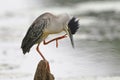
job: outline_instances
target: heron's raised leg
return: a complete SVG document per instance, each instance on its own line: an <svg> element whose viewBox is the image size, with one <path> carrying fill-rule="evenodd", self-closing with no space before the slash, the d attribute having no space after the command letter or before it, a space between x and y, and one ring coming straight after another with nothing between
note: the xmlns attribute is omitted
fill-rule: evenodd
<svg viewBox="0 0 120 80"><path fill-rule="evenodd" d="M64 35L56 38L55 38L47 42L44 40L43 43L45 45L50 43L51 42L56 41L56 47L58 47L58 40L62 39L67 37L67 34Z"/></svg>
<svg viewBox="0 0 120 80"><path fill-rule="evenodd" d="M49 63L45 58L41 52L40 53L39 46L41 44L38 44L36 48L37 51L45 62L46 62L46 69L48 69L50 73L50 69Z"/></svg>

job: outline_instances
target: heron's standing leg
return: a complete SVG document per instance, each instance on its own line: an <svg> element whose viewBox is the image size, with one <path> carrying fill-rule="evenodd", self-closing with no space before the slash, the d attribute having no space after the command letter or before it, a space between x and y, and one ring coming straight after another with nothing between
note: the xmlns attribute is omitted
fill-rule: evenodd
<svg viewBox="0 0 120 80"><path fill-rule="evenodd" d="M50 73L50 69L49 63L45 58L41 52L40 53L39 46L41 44L38 44L36 48L37 51L40 55L45 62L46 60L46 69L48 69Z"/></svg>
<svg viewBox="0 0 120 80"><path fill-rule="evenodd" d="M64 35L56 38L55 38L47 42L44 40L43 43L45 45L50 44L48 43L52 42L56 40L56 47L58 47L58 40L62 39L67 37L67 34Z"/></svg>
<svg viewBox="0 0 120 80"><path fill-rule="evenodd" d="M40 52L39 47L40 44L38 44L36 48L37 52L39 53L43 60L46 60L42 53Z"/></svg>

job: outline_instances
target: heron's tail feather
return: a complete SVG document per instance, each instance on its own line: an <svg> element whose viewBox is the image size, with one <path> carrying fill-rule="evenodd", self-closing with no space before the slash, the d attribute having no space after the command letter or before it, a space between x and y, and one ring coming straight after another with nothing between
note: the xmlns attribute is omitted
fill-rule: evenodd
<svg viewBox="0 0 120 80"><path fill-rule="evenodd" d="M71 33L71 34L75 34L79 27L80 26L79 21L77 18L73 17L68 23L68 28L70 29Z"/></svg>
<svg viewBox="0 0 120 80"><path fill-rule="evenodd" d="M28 39L24 38L22 42L21 49L22 47L23 54L25 54L30 51L31 47L36 43L31 39L30 38Z"/></svg>

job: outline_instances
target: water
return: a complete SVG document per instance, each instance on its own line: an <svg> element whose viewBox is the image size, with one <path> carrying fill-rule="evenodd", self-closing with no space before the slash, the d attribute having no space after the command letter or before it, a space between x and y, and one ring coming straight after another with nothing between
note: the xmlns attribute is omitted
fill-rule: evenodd
<svg viewBox="0 0 120 80"><path fill-rule="evenodd" d="M2 7L0 10L0 80L32 80L34 76L34 75L37 65L41 58L40 57L35 50L36 45L32 48L29 54L23 55L21 50L20 48L21 44L21 40L22 40L28 28L34 20L37 17L44 12L48 11L52 12L56 14L61 13L69 13L70 15L74 15L80 18L80 28L77 33L74 37L75 45L75 49L73 49L68 38L67 38L63 40L59 41L59 48L55 48L55 42L53 42L47 46L41 45L40 48L45 57L47 58L50 63L52 73L53 73L56 79L61 80L73 80L71 79L78 80L85 80L89 79L96 80L107 79L111 80L116 79L114 80L119 80L120 71L119 67L120 67L119 59L120 61L120 44L119 46L120 40L120 22L119 24L120 18L120 9L119 7L120 1L116 0L117 1L108 1L110 0L104 1L85 1L81 0L81 1L78 0L66 2L60 1L56 1L52 0L47 2L47 0L40 2L42 1L38 1L26 0L27 1L21 0L12 0L10 1L8 6L3 5L4 3L5 5L7 0L2 1L0 7ZM15 3L14 5L12 4Z"/></svg>

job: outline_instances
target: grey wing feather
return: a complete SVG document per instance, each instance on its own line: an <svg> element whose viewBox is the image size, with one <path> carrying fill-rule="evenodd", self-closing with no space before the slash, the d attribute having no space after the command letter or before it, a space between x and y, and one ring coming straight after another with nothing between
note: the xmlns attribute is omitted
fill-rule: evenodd
<svg viewBox="0 0 120 80"><path fill-rule="evenodd" d="M40 37L42 36L44 28L47 26L47 20L45 19L41 19L37 18L30 27L27 32L22 42L21 48L22 48L24 54L27 52L29 52L31 47L35 44L36 44Z"/></svg>

